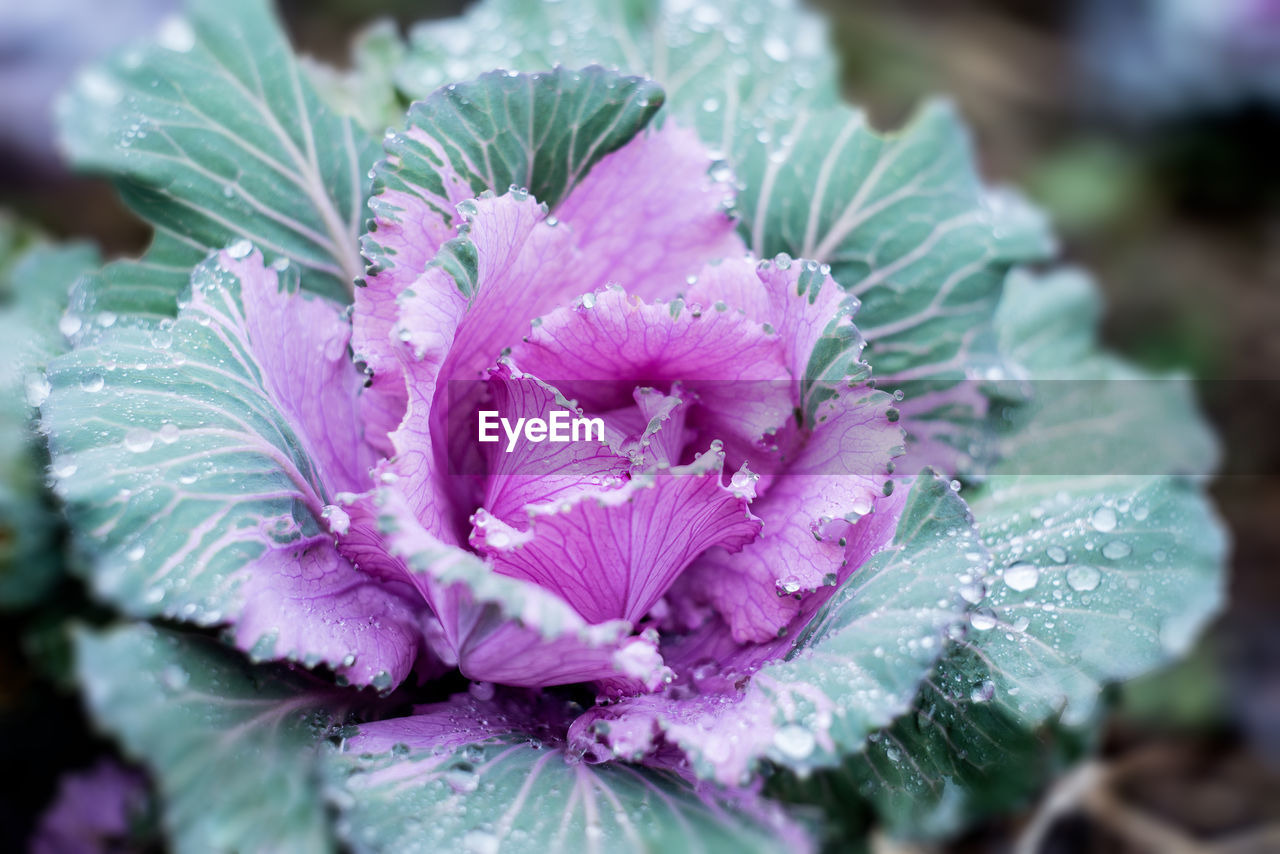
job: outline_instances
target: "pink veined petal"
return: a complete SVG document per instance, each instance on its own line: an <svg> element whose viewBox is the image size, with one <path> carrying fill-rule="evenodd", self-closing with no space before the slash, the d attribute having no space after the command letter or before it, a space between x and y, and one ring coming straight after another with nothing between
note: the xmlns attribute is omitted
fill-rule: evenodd
<svg viewBox="0 0 1280 854"><path fill-rule="evenodd" d="M474 680L529 687L566 684L623 676L633 677L652 690L669 675L651 637L632 635L632 624L618 619L592 626L556 595L525 581L498 575L476 555L440 541L416 520L403 496L394 489L386 489L382 511L390 520L389 542L393 554L408 561L409 578L429 604L442 629L434 650L446 664L457 666L464 676Z"/></svg>
<svg viewBox="0 0 1280 854"><path fill-rule="evenodd" d="M474 195L469 185L448 166L448 159L440 156L441 194L419 187L412 191L385 188L369 201L375 227L364 239L366 253L386 259L384 267L366 276L364 287L356 289L352 319L352 342L356 357L373 372L372 382L360 398L371 442L385 455L392 453L387 435L399 425L407 403L398 345L392 334L398 318L398 296L422 275L442 244L454 236L454 210L457 204ZM423 145L441 155L438 143L418 128L410 128L402 135L408 144Z"/></svg>
<svg viewBox="0 0 1280 854"><path fill-rule="evenodd" d="M745 785L754 772L759 759L773 743L777 729L773 719L774 710L762 695L738 690L731 693L694 695L676 698L665 694L648 694L624 700L614 705L594 707L573 722L569 731L569 743L572 748L583 751L589 760L597 762L621 758L643 761L668 744L703 766L697 769L700 775L730 787Z"/></svg>
<svg viewBox="0 0 1280 854"><path fill-rule="evenodd" d="M408 409L404 421L391 437L397 459L393 473L408 484L411 507L438 537L457 543L459 518L465 521L468 485L451 476L449 434L463 431L448 421L451 412L469 416L471 409L464 401L453 401L447 406L449 380L480 380L505 347L525 333L533 316L572 289L572 277L567 274L574 252L570 230L549 225L541 206L533 199L507 195L476 200L468 216L468 237L477 252L477 276L469 295L441 267L434 267L402 295L396 337L403 341L401 354L408 383Z"/></svg>
<svg viewBox="0 0 1280 854"><path fill-rule="evenodd" d="M781 658L788 654L815 614L873 556L891 543L909 491L909 479L899 485L891 495L877 498L872 512L858 520L849 530L836 585L821 587L800 600L790 623L785 626L785 633L760 642L738 641L728 623L719 617L703 621L687 634L669 638L662 645L663 656L680 680L692 677L701 682L712 681L712 689L723 692L768 661ZM709 670L705 675L698 673L702 667Z"/></svg>
<svg viewBox="0 0 1280 854"><path fill-rule="evenodd" d="M660 129L651 129L634 137L627 145L600 160L554 213L576 233L582 256L574 271L580 294L598 289L613 282L646 299L671 298L686 287L686 278L711 259L745 255L746 250L727 211L726 201L732 197L731 185L712 177L713 158L696 134L669 121Z"/></svg>
<svg viewBox="0 0 1280 854"><path fill-rule="evenodd" d="M234 628L237 645L259 658L283 657L324 663L354 684L389 688L401 682L409 674L420 647L422 603L400 595L352 567L327 538L306 544L269 549L252 566L244 589L245 605Z"/></svg>
<svg viewBox="0 0 1280 854"><path fill-rule="evenodd" d="M753 321L769 324L776 332L785 352L785 363L795 381L796 399L800 401L803 379L816 377L814 371L822 366L810 364L816 346L824 337L847 336L851 345L845 352L847 359L857 359L864 345L851 320L859 307L858 300L845 292L814 262L797 260L780 267L776 262L761 264L750 259L731 258L702 268L685 296L686 301L707 307L721 303L742 312Z"/></svg>
<svg viewBox="0 0 1280 854"><path fill-rule="evenodd" d="M854 523L872 510L876 499L882 495L892 459L901 452L902 432L886 415L895 401L885 393L845 388L838 397L822 402L817 411L818 424L786 471L774 477L767 493L753 505L765 524L760 539L735 555L716 549L703 556L680 581L683 594L712 603L731 628L735 641L765 642L785 631L797 615L807 593L837 584L847 568L846 546Z"/></svg>
<svg viewBox="0 0 1280 854"><path fill-rule="evenodd" d="M363 573L379 580L393 588L399 587L414 591L414 586L409 580L409 574L403 560L391 554L388 544L379 527L380 508L377 503L382 492L375 488L363 493L338 493L335 504L325 508L325 517L340 554Z"/></svg>
<svg viewBox="0 0 1280 854"><path fill-rule="evenodd" d="M376 451L363 439L363 428L354 403L363 380L348 356L349 326L342 316L343 308L327 300L299 291L289 293L280 288L277 271L264 265L258 251L238 259L225 250L219 256L219 264L240 279L243 318L229 318L228 329L235 335L237 325L261 374L263 384L275 407L284 415L299 436L316 467L325 491L357 491L367 487Z"/></svg>
<svg viewBox="0 0 1280 854"><path fill-rule="evenodd" d="M357 733L346 740L345 749L357 753L382 753L391 751L396 745L406 745L413 749L435 750L445 754L466 745L482 743L496 736L506 735L524 725L528 734L539 734L542 727L559 722L558 710L540 708L535 702L523 707L502 703L496 700L480 701L467 694L457 694L441 702L416 706L413 715L370 722L360 724Z"/></svg>
<svg viewBox="0 0 1280 854"><path fill-rule="evenodd" d="M576 307L561 309L545 317L524 342L513 347L512 359L524 370L543 379L590 411L608 411L631 404L634 387L663 387L677 382L699 399L699 415L704 437L750 446L792 417L791 377L783 361L783 348L777 337L741 313L712 310L694 312L679 302L649 305L613 287L585 297Z"/></svg>
<svg viewBox="0 0 1280 854"><path fill-rule="evenodd" d="M528 525L527 506L566 501L583 491L599 489L606 482L619 482L630 470L629 459L616 453L603 441L590 436L567 442L533 442L520 437L511 448L503 428L497 428L497 442L484 444L484 455L488 462L483 505L490 514L508 524L523 529ZM574 417L582 417L582 410L574 408L554 389L532 376L521 373L505 362L490 373L488 386L492 393L492 409L514 424L518 419L535 418L548 419L553 411L567 411Z"/></svg>
<svg viewBox="0 0 1280 854"><path fill-rule="evenodd" d="M558 594L591 624L616 619L637 623L697 555L714 545L734 552L754 538L761 524L748 510L750 495L737 484L727 489L721 482L722 454L712 450L687 467L636 476L620 488L581 495L564 504L530 508L530 528L526 533L514 530L482 510L476 513L472 544L492 558L498 573L526 580Z"/></svg>

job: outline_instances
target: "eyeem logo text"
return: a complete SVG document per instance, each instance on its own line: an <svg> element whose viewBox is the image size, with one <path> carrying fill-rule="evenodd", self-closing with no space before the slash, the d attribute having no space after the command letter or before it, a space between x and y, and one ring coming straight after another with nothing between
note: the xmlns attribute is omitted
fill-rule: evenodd
<svg viewBox="0 0 1280 854"><path fill-rule="evenodd" d="M501 428L507 439L505 450L508 454L513 451L522 434L528 442L537 443L547 441L560 443L587 440L604 441L604 422L602 418L574 417L569 411L559 410L551 412L549 418L517 418L514 423L509 419L502 416L495 410L481 410L478 414L478 441L482 443L497 443L501 438L496 432Z"/></svg>

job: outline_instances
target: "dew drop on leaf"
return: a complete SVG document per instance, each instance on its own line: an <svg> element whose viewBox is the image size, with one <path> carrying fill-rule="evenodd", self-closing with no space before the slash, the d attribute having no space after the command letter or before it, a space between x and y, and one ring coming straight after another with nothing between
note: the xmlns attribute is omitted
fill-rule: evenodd
<svg viewBox="0 0 1280 854"><path fill-rule="evenodd" d="M154 442L154 437L151 431L142 427L135 427L127 431L124 437L124 446L128 451L136 453L142 453L152 449Z"/></svg>
<svg viewBox="0 0 1280 854"><path fill-rule="evenodd" d="M970 624L976 631L987 631L995 627L997 623L995 615L987 611L974 612L970 616Z"/></svg>
<svg viewBox="0 0 1280 854"><path fill-rule="evenodd" d="M188 53L194 48L196 39L194 29L185 19L175 16L165 20L158 29L156 36L157 43L162 47L168 50L181 53Z"/></svg>
<svg viewBox="0 0 1280 854"><path fill-rule="evenodd" d="M1067 573L1067 583L1073 589L1079 592L1087 592L1095 589L1100 584L1101 574L1097 568L1087 565L1078 565L1070 568Z"/></svg>
<svg viewBox="0 0 1280 854"><path fill-rule="evenodd" d="M475 791L479 785L479 775L471 764L466 762L459 762L445 771L444 777L446 781L453 790L460 793L467 793Z"/></svg>
<svg viewBox="0 0 1280 854"><path fill-rule="evenodd" d="M790 49L784 40L774 34L765 39L762 45L764 51L769 58L780 63L786 62L790 59L791 53Z"/></svg>
<svg viewBox="0 0 1280 854"><path fill-rule="evenodd" d="M33 407L39 407L46 401L51 391L51 387L48 381L41 375L36 374L28 378L25 389L27 404Z"/></svg>
<svg viewBox="0 0 1280 854"><path fill-rule="evenodd" d="M498 837L489 831L481 829L472 829L466 833L463 839L464 849L471 854L496 854L500 850Z"/></svg>
<svg viewBox="0 0 1280 854"><path fill-rule="evenodd" d="M1105 557L1111 560L1119 560L1129 556L1133 552L1129 544L1121 540L1113 540L1103 546L1102 553Z"/></svg>
<svg viewBox="0 0 1280 854"><path fill-rule="evenodd" d="M992 699L995 693L995 684L990 680L986 680L974 686L970 693L970 701L977 703L987 702Z"/></svg>
<svg viewBox="0 0 1280 854"><path fill-rule="evenodd" d="M1109 507L1101 507L1094 511L1091 517L1091 525L1097 532L1106 533L1114 530L1117 525L1117 516L1115 511Z"/></svg>
<svg viewBox="0 0 1280 854"><path fill-rule="evenodd" d="M1015 591L1024 592L1030 590L1035 587L1039 579L1039 570L1035 565L1024 562L1019 562L1011 565L1005 569L1003 576L1004 583Z"/></svg>
<svg viewBox="0 0 1280 854"><path fill-rule="evenodd" d="M774 735L773 742L778 751L788 758L798 760L808 757L813 751L816 745L816 740L812 732L800 726L792 724L780 728Z"/></svg>
<svg viewBox="0 0 1280 854"><path fill-rule="evenodd" d="M962 598L967 602L971 604L975 604L981 601L985 596L987 592L985 584L980 580L961 585L959 592Z"/></svg>

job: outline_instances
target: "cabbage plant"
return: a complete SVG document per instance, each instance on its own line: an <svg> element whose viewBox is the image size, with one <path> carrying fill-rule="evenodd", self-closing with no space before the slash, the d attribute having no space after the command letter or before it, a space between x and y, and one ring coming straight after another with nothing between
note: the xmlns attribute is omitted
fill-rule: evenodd
<svg viewBox="0 0 1280 854"><path fill-rule="evenodd" d="M119 619L75 634L75 678L96 724L148 773L169 842L179 851L805 850L882 829L896 836L945 836L986 813L1017 807L1054 768L1053 744L1087 742L1105 683L1137 676L1184 652L1220 601L1224 535L1201 491L1217 451L1182 381L1152 377L1097 347L1098 296L1084 273L1053 267L1054 241L1044 218L1012 190L985 186L954 108L930 102L898 133L881 134L840 98L821 20L788 2L484 1L459 19L361 34L347 72L300 61L261 0L193 0L151 40L83 72L58 106L63 145L73 165L108 176L156 235L145 255L79 274L25 381L83 582ZM57 289L77 271L33 263L14 289Z"/></svg>

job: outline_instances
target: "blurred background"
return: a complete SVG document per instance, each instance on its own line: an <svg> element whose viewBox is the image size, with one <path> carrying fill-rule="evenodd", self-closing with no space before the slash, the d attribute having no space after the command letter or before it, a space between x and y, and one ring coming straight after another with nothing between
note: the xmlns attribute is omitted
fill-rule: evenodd
<svg viewBox="0 0 1280 854"><path fill-rule="evenodd" d="M1116 690L1099 757L1075 771L1019 814L987 823L948 851L1280 852L1280 397L1280 0L810 0L829 15L844 64L844 91L884 129L899 126L924 97L941 93L954 99L972 127L985 176L993 182L1016 184L1052 216L1062 239L1064 260L1093 270L1108 298L1105 339L1113 349L1148 367L1184 369L1193 375L1225 449L1224 471L1212 491L1235 536L1228 608L1188 662ZM57 238L91 238L110 256L141 252L148 232L118 204L108 184L69 175L60 166L48 113L51 99L78 66L149 32L179 5L173 0L0 0L0 206ZM0 849L19 850L34 814L53 797L60 771L89 766L99 751L73 696L56 678L60 644L21 614L0 616L0 791ZM299 51L341 65L354 30L386 15L403 23L458 13L465 2L286 0L280 5ZM69 583L57 601L81 607L84 593Z"/></svg>

